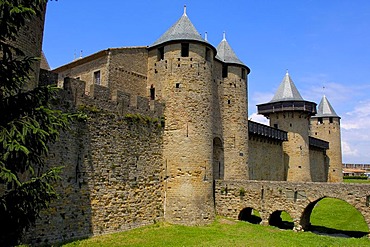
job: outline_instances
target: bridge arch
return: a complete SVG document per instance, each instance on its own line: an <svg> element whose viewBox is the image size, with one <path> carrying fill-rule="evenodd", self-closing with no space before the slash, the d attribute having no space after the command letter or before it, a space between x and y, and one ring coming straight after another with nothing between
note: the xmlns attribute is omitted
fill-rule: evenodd
<svg viewBox="0 0 370 247"><path fill-rule="evenodd" d="M277 227L281 229L291 229L291 231L294 227L294 224L291 217L287 211L279 210L277 210L270 214L268 221L268 223L269 225Z"/></svg>
<svg viewBox="0 0 370 247"><path fill-rule="evenodd" d="M364 215L361 209L350 203L348 201L341 198L324 196L314 201L310 202L304 209L300 220L300 224L303 230L308 231L316 231L321 232L343 234L348 235L352 237L361 237L369 233L370 226L368 221ZM365 226L367 224L367 231L365 232L354 229L343 230L339 229L331 229L330 227L313 225L311 221L311 216L316 206L318 206L318 203L322 201L324 205L328 205L328 202L324 203L323 199L332 199L338 201L339 205L351 208L361 214L361 218ZM345 216L338 214L333 213L333 217L339 218L340 220L345 221ZM335 204L334 204L333 208L329 209L332 211L339 207ZM323 207L322 210L326 210ZM358 220L362 221L359 218Z"/></svg>
<svg viewBox="0 0 370 247"><path fill-rule="evenodd" d="M239 214L238 216L238 220L245 221L246 221L253 224L260 224L262 220L262 219L260 216L258 211L251 207L247 207L243 209L242 209Z"/></svg>

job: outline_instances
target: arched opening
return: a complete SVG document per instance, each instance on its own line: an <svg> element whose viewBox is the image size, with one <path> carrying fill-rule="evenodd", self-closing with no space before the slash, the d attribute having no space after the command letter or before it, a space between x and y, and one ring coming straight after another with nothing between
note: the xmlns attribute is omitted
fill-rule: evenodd
<svg viewBox="0 0 370 247"><path fill-rule="evenodd" d="M260 224L260 223L262 220L258 211L250 207L247 207L240 211L239 215L238 216L238 220L245 221L246 221L253 224Z"/></svg>
<svg viewBox="0 0 370 247"><path fill-rule="evenodd" d="M277 210L272 213L269 218L269 225L277 227L281 229L293 229L294 227L294 223L292 219L289 214L285 211L283 211Z"/></svg>
<svg viewBox="0 0 370 247"><path fill-rule="evenodd" d="M216 179L224 179L224 154L222 142L220 138L216 137L213 141L213 178Z"/></svg>
<svg viewBox="0 0 370 247"><path fill-rule="evenodd" d="M323 197L309 204L304 211L301 220L301 224L304 230L323 235L329 235L341 237L362 237L368 234L369 228L362 214L354 207L348 203L342 200L333 198Z"/></svg>

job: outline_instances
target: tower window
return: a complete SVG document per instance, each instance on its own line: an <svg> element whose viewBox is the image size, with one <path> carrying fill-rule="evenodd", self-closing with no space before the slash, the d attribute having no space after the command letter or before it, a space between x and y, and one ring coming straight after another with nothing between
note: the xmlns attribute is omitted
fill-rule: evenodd
<svg viewBox="0 0 370 247"><path fill-rule="evenodd" d="M324 118L320 117L318 119L318 124L322 124L323 123L323 119Z"/></svg>
<svg viewBox="0 0 370 247"><path fill-rule="evenodd" d="M330 117L329 120L330 123L333 123L333 117Z"/></svg>
<svg viewBox="0 0 370 247"><path fill-rule="evenodd" d="M246 72L244 68L242 68L241 71L241 77L242 79L246 79Z"/></svg>
<svg viewBox="0 0 370 247"><path fill-rule="evenodd" d="M225 78L228 76L228 66L227 65L223 65L222 70L222 77Z"/></svg>
<svg viewBox="0 0 370 247"><path fill-rule="evenodd" d="M180 83L176 83L175 86L177 89L180 88Z"/></svg>
<svg viewBox="0 0 370 247"><path fill-rule="evenodd" d="M158 61L163 60L164 60L164 47L160 47L159 49L158 47L157 54L157 59Z"/></svg>
<svg viewBox="0 0 370 247"><path fill-rule="evenodd" d="M206 61L211 61L211 50L207 47L206 46L206 51L205 55Z"/></svg>
<svg viewBox="0 0 370 247"><path fill-rule="evenodd" d="M152 83L150 90L150 98L151 100L155 100L155 89Z"/></svg>
<svg viewBox="0 0 370 247"><path fill-rule="evenodd" d="M95 71L94 74L94 83L98 85L102 84L101 83L100 73L100 69L99 71Z"/></svg>
<svg viewBox="0 0 370 247"><path fill-rule="evenodd" d="M189 43L182 43L181 46L181 57L188 57L189 55Z"/></svg>

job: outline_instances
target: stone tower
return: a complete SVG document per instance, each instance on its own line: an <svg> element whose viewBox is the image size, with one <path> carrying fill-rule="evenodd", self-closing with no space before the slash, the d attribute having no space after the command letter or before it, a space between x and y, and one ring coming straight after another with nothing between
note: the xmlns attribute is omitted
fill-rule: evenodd
<svg viewBox="0 0 370 247"><path fill-rule="evenodd" d="M213 194L213 173L212 169L213 157L213 133L214 119L212 115L215 97L213 87L213 68L216 49L201 37L187 16L185 7L184 13L179 20L149 47L148 66L148 94L150 98L162 101L166 106L164 112L165 117L164 146L163 156L164 162L165 189L164 193L165 201L165 220L172 223L191 225L210 223L215 217Z"/></svg>
<svg viewBox="0 0 370 247"><path fill-rule="evenodd" d="M273 98L270 102L263 104L257 106L259 114L262 114L270 120L270 126L283 130L288 132L288 141L283 143L283 150L285 154L284 161L285 164L288 168L287 181L312 181L310 168L309 143L309 129L310 117L316 113L316 103L307 101L304 100L298 91L292 80L287 72Z"/></svg>
<svg viewBox="0 0 370 247"><path fill-rule="evenodd" d="M25 25L21 28L16 39L13 44L24 52L25 56L32 57L36 57L41 59L42 49L43 34L46 9L46 4L42 4L40 13L36 16L34 16L30 19L26 21ZM40 64L40 59L39 61L34 62L32 67L33 71L30 75L30 80L26 87L27 89L31 89L37 86L39 76Z"/></svg>
<svg viewBox="0 0 370 247"><path fill-rule="evenodd" d="M247 76L251 70L240 60L238 58L227 41L224 33L223 39L217 47L217 58L222 61L222 66L221 70L222 77L222 81L220 85L220 100L222 120L222 130L224 142L224 158L225 166L224 179L248 179L248 131L247 92Z"/></svg>
<svg viewBox="0 0 370 247"><path fill-rule="evenodd" d="M326 141L330 143L329 148L326 153L329 160L328 181L331 182L343 182L342 169L341 140L340 125L340 117L336 113L326 97L327 96L323 96L319 105L318 110L316 115L311 117L311 135Z"/></svg>

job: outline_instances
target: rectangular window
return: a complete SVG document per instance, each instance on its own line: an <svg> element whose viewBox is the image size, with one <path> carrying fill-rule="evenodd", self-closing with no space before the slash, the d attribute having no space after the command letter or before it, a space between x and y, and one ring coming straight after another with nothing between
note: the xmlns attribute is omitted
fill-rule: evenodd
<svg viewBox="0 0 370 247"><path fill-rule="evenodd" d="M211 59L211 50L207 47L206 46L206 51L205 55L206 61L209 61L210 63Z"/></svg>
<svg viewBox="0 0 370 247"><path fill-rule="evenodd" d="M159 49L158 47L157 54L157 59L158 61L163 60L164 60L164 47L160 47Z"/></svg>
<svg viewBox="0 0 370 247"><path fill-rule="evenodd" d="M227 65L223 65L222 70L222 77L225 78L228 76L228 66Z"/></svg>
<svg viewBox="0 0 370 247"><path fill-rule="evenodd" d="M188 57L189 55L189 43L182 43L181 46L181 57Z"/></svg>
<svg viewBox="0 0 370 247"><path fill-rule="evenodd" d="M95 71L94 74L94 83L98 85L102 84L101 83L100 73L100 69L99 71Z"/></svg>
<svg viewBox="0 0 370 247"><path fill-rule="evenodd" d="M151 85L150 92L150 98L151 100L155 100L155 89L153 85Z"/></svg>
<svg viewBox="0 0 370 247"><path fill-rule="evenodd" d="M330 123L333 123L333 117L330 117L329 120Z"/></svg>
<svg viewBox="0 0 370 247"><path fill-rule="evenodd" d="M323 123L323 119L324 118L320 117L318 119L318 124L322 124Z"/></svg>
<svg viewBox="0 0 370 247"><path fill-rule="evenodd" d="M241 71L241 77L242 79L246 79L246 72L244 68L242 68Z"/></svg>

